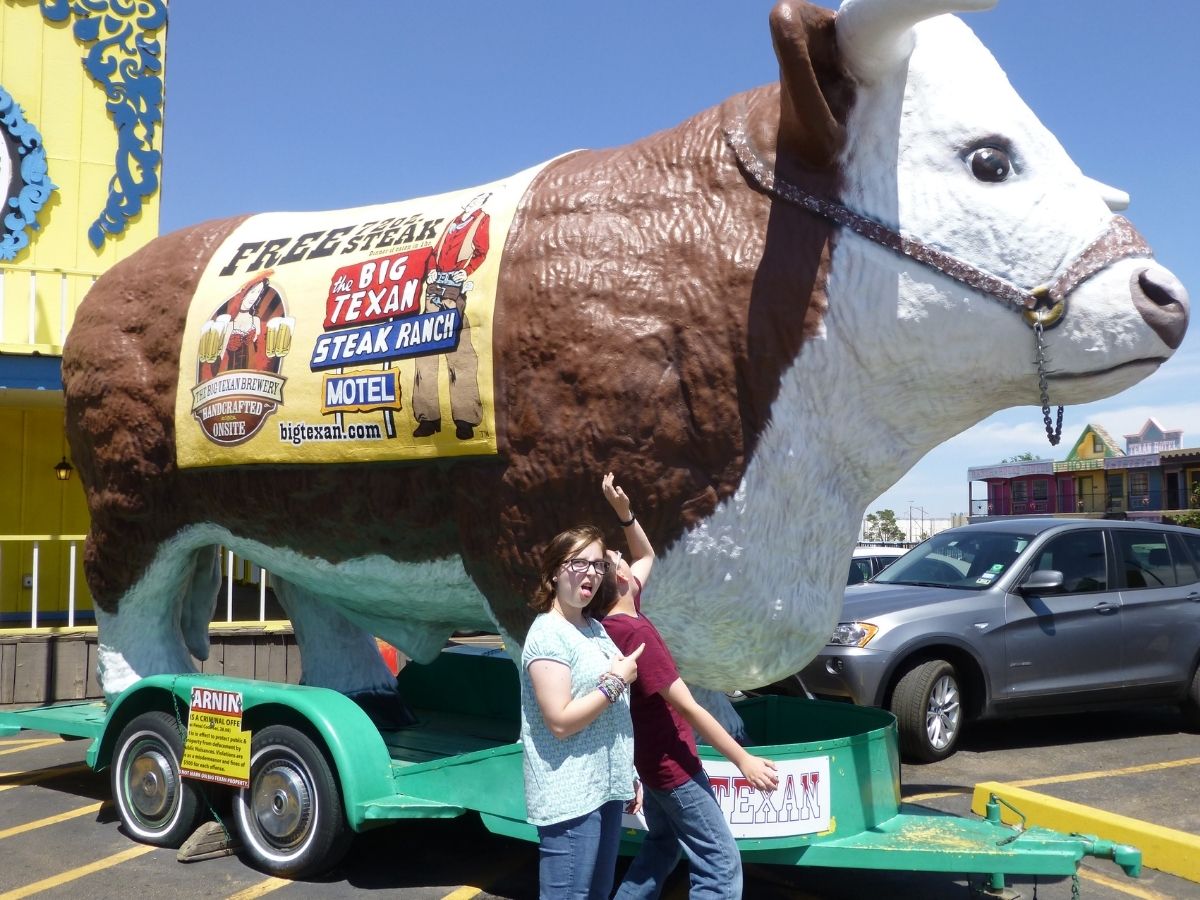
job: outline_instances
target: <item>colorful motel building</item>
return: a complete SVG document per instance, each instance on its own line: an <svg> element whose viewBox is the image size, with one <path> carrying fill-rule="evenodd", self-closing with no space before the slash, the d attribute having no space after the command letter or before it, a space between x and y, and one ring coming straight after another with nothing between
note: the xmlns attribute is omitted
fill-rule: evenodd
<svg viewBox="0 0 1200 900"><path fill-rule="evenodd" d="M65 439L61 363L64 342L80 303L97 277L155 237L158 233L167 19L165 0L5 0L0 5L0 189L6 194L0 216L0 631L92 624L92 605L82 573L83 536L89 526L84 494Z"/></svg>
<svg viewBox="0 0 1200 900"><path fill-rule="evenodd" d="M1181 510L1200 507L1200 447L1184 448L1182 429L1165 428L1151 417L1136 434L1125 435L1123 447L1100 424L1088 423L1063 460L1038 459L972 467L968 469L970 520L974 522L1009 516L1036 515L1062 515L1163 521ZM986 496L980 496L980 482L986 487Z"/></svg>

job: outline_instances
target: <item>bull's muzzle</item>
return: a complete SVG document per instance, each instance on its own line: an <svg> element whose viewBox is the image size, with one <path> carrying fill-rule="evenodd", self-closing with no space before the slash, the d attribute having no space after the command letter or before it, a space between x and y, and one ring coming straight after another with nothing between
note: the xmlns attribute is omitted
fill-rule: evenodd
<svg viewBox="0 0 1200 900"><path fill-rule="evenodd" d="M1169 348L1177 350L1185 335L1188 324L1190 303L1186 288L1172 273L1158 266L1151 266L1139 270L1131 277L1130 286L1134 305L1144 320Z"/></svg>

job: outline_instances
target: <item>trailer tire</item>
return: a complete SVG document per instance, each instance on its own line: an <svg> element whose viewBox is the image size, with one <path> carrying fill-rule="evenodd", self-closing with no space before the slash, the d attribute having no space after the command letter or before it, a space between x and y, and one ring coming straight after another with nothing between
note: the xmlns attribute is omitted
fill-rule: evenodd
<svg viewBox="0 0 1200 900"><path fill-rule="evenodd" d="M331 767L320 747L302 732L289 726L273 725L262 729L252 738L249 788L238 791L234 798L234 814L238 823L244 851L250 862L262 871L279 877L300 878L326 870L341 860L354 836L346 824L339 787Z"/></svg>
<svg viewBox="0 0 1200 900"><path fill-rule="evenodd" d="M203 809L199 788L181 777L180 768L184 741L174 717L164 712L146 712L132 719L122 730L118 738L110 777L112 792L123 827L135 840L156 846L178 848L198 826Z"/></svg>
<svg viewBox="0 0 1200 900"><path fill-rule="evenodd" d="M913 667L898 681L892 695L891 711L897 720L899 744L902 758L911 762L937 762L954 754L962 726L961 690L957 673L953 665L946 660L934 659Z"/></svg>

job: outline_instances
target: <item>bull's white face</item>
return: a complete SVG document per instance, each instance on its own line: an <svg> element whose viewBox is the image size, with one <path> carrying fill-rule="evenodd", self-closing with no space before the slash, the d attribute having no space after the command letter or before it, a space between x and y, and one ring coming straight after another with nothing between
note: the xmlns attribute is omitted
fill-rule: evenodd
<svg viewBox="0 0 1200 900"><path fill-rule="evenodd" d="M765 435L738 494L666 555L655 572L653 613L688 679L716 689L761 684L799 670L824 645L839 612L847 558L864 508L936 445L1004 407L1040 404L1033 331L1014 309L856 236L841 234L834 250L823 336L806 347L785 381ZM1086 178L1012 88L995 60L961 21L944 15L918 25L908 66L861 87L850 119L843 168L847 206L1026 289L1047 281L1103 232L1112 216L1097 185ZM1147 376L1173 352L1134 307L1130 281L1151 262L1135 259L1116 262L1072 292L1064 322L1046 334L1051 402L1074 404L1109 396ZM983 147L998 148L1011 164L1003 178L981 181L970 154Z"/></svg>

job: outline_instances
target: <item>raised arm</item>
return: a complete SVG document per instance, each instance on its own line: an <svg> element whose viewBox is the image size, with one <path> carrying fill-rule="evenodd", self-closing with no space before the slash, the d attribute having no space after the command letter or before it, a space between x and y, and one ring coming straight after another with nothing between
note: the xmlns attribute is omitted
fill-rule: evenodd
<svg viewBox="0 0 1200 900"><path fill-rule="evenodd" d="M603 477L602 488L605 497L613 509L624 532L630 556L629 560L630 570L642 585L646 583L656 558L653 547L631 508L630 500L622 488L614 484L614 474L610 472Z"/></svg>

